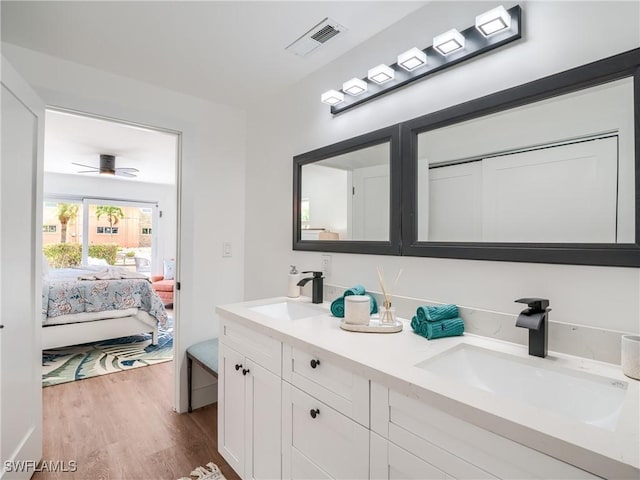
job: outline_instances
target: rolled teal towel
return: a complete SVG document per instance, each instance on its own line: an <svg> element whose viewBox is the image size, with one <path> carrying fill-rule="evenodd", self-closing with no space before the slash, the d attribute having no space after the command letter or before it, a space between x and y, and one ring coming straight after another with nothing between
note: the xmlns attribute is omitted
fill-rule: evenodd
<svg viewBox="0 0 640 480"><path fill-rule="evenodd" d="M428 332L427 333L428 323L430 323L425 321L421 321L415 316L413 316L411 322L411 326L415 333L424 337L426 337Z"/></svg>
<svg viewBox="0 0 640 480"><path fill-rule="evenodd" d="M410 323L411 327L415 333L416 332L417 332L419 324L420 323L416 316L413 316Z"/></svg>
<svg viewBox="0 0 640 480"><path fill-rule="evenodd" d="M378 305L376 300L375 297L369 294L367 294L370 298L370 312L371 314L375 314L378 313Z"/></svg>
<svg viewBox="0 0 640 480"><path fill-rule="evenodd" d="M426 327L426 333L425 337L430 340L445 337L458 336L463 334L464 330L464 321L460 318L454 318L431 322L422 322Z"/></svg>
<svg viewBox="0 0 640 480"><path fill-rule="evenodd" d="M332 315L339 318L343 318L344 316L344 297L339 297L334 300L331 304L330 308Z"/></svg>
<svg viewBox="0 0 640 480"><path fill-rule="evenodd" d="M344 318L344 296L335 299L331 304L330 309L333 316L340 318ZM370 300L370 313L373 314L378 313L378 307L376 299L371 295L364 292L364 287L361 287L364 293L358 293L359 296L363 294L369 296ZM347 290L353 292L358 286ZM349 295L354 295L354 293L350 293ZM349 296L346 293L345 291L345 296Z"/></svg>
<svg viewBox="0 0 640 480"><path fill-rule="evenodd" d="M448 319L457 318L459 314L457 305L452 304L446 304L448 305L434 306L421 306L417 308L416 314L419 320L431 322Z"/></svg>
<svg viewBox="0 0 640 480"><path fill-rule="evenodd" d="M361 285L356 285L348 289L346 289L343 295L344 297L354 295L364 295L366 292L365 287Z"/></svg>

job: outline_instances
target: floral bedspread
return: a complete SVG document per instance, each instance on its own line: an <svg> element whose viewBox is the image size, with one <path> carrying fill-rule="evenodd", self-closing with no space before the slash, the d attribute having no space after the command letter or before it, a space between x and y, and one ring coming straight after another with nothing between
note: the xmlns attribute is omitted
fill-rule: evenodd
<svg viewBox="0 0 640 480"><path fill-rule="evenodd" d="M121 310L136 308L145 311L154 317L164 326L167 320L167 315L163 303L147 279L91 280L48 280L43 282L43 296L42 313L43 319L76 313Z"/></svg>

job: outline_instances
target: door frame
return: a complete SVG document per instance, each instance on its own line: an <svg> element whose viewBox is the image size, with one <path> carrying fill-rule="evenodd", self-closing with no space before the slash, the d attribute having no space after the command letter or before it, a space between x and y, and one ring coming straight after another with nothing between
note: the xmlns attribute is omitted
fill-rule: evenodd
<svg viewBox="0 0 640 480"><path fill-rule="evenodd" d="M180 295L181 261L182 187L182 141L183 133L178 130L158 126L95 113L53 105L46 105L47 110L117 123L135 128L143 128L173 135L176 137L175 167L176 235L176 246L175 259L176 263L174 297L174 324L173 328L174 338L174 351L176 345L180 345ZM181 386L180 381L180 368L181 362L177 362L174 357L173 368L173 379L174 393L173 398L174 410L179 411ZM43 181L41 180L39 189L40 197L40 209L42 214Z"/></svg>

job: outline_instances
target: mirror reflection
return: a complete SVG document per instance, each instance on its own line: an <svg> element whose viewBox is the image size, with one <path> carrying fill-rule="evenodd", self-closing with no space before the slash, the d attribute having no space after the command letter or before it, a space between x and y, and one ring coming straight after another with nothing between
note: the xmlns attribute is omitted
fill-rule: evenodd
<svg viewBox="0 0 640 480"><path fill-rule="evenodd" d="M632 77L419 134L418 139L418 207L418 241L471 242L584 243L635 243L634 101Z"/></svg>
<svg viewBox="0 0 640 480"><path fill-rule="evenodd" d="M386 142L301 166L301 197L300 212L301 240L352 240L389 241L390 169L390 142Z"/></svg>

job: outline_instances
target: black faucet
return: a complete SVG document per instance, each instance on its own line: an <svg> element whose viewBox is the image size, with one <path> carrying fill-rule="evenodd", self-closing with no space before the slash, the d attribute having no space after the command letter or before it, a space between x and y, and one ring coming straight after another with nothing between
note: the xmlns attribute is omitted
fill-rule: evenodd
<svg viewBox="0 0 640 480"><path fill-rule="evenodd" d="M322 272L314 271L304 271L303 274L310 273L314 275L311 277L307 277L300 280L297 284L299 286L303 286L311 280L313 281L312 288L312 303L318 304L323 302L323 279Z"/></svg>
<svg viewBox="0 0 640 480"><path fill-rule="evenodd" d="M521 298L514 302L527 304L528 308L522 311L519 315L516 322L517 327L529 328L529 355L536 356L543 358L547 356L548 333L547 328L549 307L549 300L538 298Z"/></svg>

